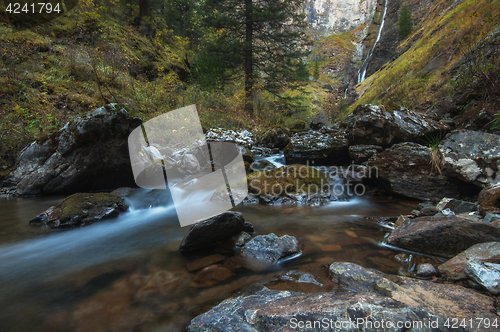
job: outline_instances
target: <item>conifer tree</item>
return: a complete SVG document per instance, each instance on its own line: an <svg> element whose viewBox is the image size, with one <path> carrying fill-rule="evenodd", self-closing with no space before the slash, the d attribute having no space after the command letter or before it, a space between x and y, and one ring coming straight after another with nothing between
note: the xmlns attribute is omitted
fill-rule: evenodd
<svg viewBox="0 0 500 332"><path fill-rule="evenodd" d="M402 9L400 14L399 21L399 35L401 40L403 40L410 34L411 34L413 28L413 24L411 14L409 9L405 4Z"/></svg>

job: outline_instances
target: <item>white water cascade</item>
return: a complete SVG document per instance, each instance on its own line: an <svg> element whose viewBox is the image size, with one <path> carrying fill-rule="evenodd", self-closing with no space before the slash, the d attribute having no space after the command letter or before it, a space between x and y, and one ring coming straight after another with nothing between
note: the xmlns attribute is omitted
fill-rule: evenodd
<svg viewBox="0 0 500 332"><path fill-rule="evenodd" d="M368 53L358 73L357 83L359 83L365 80L366 73L368 64L370 59L377 44L380 39L384 24L386 15L387 9L388 0L385 0L383 15L380 27L378 33L377 37L372 47Z"/></svg>

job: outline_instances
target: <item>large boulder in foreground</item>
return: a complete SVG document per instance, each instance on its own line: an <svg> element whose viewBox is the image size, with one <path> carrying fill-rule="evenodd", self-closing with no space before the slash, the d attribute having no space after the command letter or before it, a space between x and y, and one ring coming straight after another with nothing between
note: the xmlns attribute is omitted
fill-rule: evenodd
<svg viewBox="0 0 500 332"><path fill-rule="evenodd" d="M500 185L488 188L484 188L479 194L478 197L478 202L479 208L481 215L485 216L490 213L496 214L500 214Z"/></svg>
<svg viewBox="0 0 500 332"><path fill-rule="evenodd" d="M477 222L458 216L431 217L433 216L410 219L405 219L403 223L394 230L387 240L388 244L398 247L426 254L450 258L474 245L480 243L500 241L500 229L482 222Z"/></svg>
<svg viewBox="0 0 500 332"><path fill-rule="evenodd" d="M290 142L284 150L285 159L287 164L308 164L312 166L325 165L336 165L341 164L347 161L349 157L349 142L344 131L340 129L339 131L321 132L312 130L298 133L291 137Z"/></svg>
<svg viewBox="0 0 500 332"><path fill-rule="evenodd" d="M460 130L450 133L439 145L439 150L443 166L445 172L454 176L458 176L463 180L474 184L483 187L500 184L500 135L491 134L477 131Z"/></svg>
<svg viewBox="0 0 500 332"><path fill-rule="evenodd" d="M53 228L60 228L85 226L101 220L115 217L128 209L128 205L125 203L123 198L113 194L105 193L77 193L66 198L61 202L43 212L30 221L30 225L39 226L47 226Z"/></svg>
<svg viewBox="0 0 500 332"><path fill-rule="evenodd" d="M187 328L188 332L209 331L323 331L401 331L405 330L420 331L448 331L444 326L446 319L452 317L460 319L480 317L489 319L493 322L497 317L490 311L494 309L494 300L473 290L456 285L435 284L431 282L396 276L385 276L351 263L335 263L330 266L330 272L334 281L339 279L350 285L347 292L310 293L306 294L287 291L270 290L264 287L260 290L235 296L224 301L207 312L195 317ZM382 325L382 321L386 324L390 322L421 322L422 326L412 325L412 329L408 328ZM327 325L313 325L319 321ZM487 330L482 328L470 330Z"/></svg>
<svg viewBox="0 0 500 332"><path fill-rule="evenodd" d="M243 231L252 232L253 228L249 223L245 222L242 214L238 212L232 212L228 211L212 217L199 221L192 225L182 242L180 246L180 251L189 252L212 248L223 242L233 236Z"/></svg>
<svg viewBox="0 0 500 332"><path fill-rule="evenodd" d="M439 174L438 168L433 167L432 160L432 152L430 148L416 143L409 142L397 144L372 157L368 162L371 176L380 187L390 192L412 198L429 201L439 201L444 197L450 197L455 198L459 196L459 187L456 180L450 177Z"/></svg>
<svg viewBox="0 0 500 332"><path fill-rule="evenodd" d="M22 195L31 195L65 193L111 189L123 186L135 186L129 155L127 139L132 130L141 124L141 120L137 118L130 118L128 112L114 104L110 104L69 121L63 128L47 137L34 142L23 150L18 157L17 168L12 175L11 180L17 184L17 194Z"/></svg>
<svg viewBox="0 0 500 332"><path fill-rule="evenodd" d="M346 121L349 133L349 139L353 145L362 144L388 146L402 142L420 142L425 137L441 134L451 129L447 124L436 122L429 118L419 113L409 110L403 108L389 112L383 107L375 105L366 104L358 106L347 118Z"/></svg>

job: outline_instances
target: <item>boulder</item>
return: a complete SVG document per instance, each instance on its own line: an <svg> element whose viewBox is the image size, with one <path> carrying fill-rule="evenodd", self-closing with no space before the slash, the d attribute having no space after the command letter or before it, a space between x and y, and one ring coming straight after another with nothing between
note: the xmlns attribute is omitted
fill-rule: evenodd
<svg viewBox="0 0 500 332"><path fill-rule="evenodd" d="M369 160L372 157L376 154L383 151L383 149L381 146L373 145L351 145L349 148L349 156L354 162L358 163L362 163Z"/></svg>
<svg viewBox="0 0 500 332"><path fill-rule="evenodd" d="M88 225L101 220L115 217L129 208L125 203L123 198L113 194L103 193L77 193L66 198L61 202L56 205L51 207L37 216L29 222L30 225L39 226L47 226L52 228L75 227Z"/></svg>
<svg viewBox="0 0 500 332"><path fill-rule="evenodd" d="M205 136L206 142L230 142L238 144L238 145L246 147L247 149L251 149L254 144L253 134L246 130L231 130L220 128L212 128L208 130Z"/></svg>
<svg viewBox="0 0 500 332"><path fill-rule="evenodd" d="M418 264L417 267L417 271L415 275L416 277L423 278L429 278L437 275L438 274L437 271L432 264L428 263L424 263L422 264Z"/></svg>
<svg viewBox="0 0 500 332"><path fill-rule="evenodd" d="M490 213L483 218L483 222L490 224L494 224L495 222L496 221L500 219L500 214L496 214Z"/></svg>
<svg viewBox="0 0 500 332"><path fill-rule="evenodd" d="M253 231L253 227L249 223L245 222L242 214L238 212L230 212L228 211L212 217L199 221L192 225L182 242L180 246L180 251L187 252L202 250L214 247L242 231Z"/></svg>
<svg viewBox="0 0 500 332"><path fill-rule="evenodd" d="M326 330L359 331L395 331L395 326L379 325L383 323L396 322L421 321L422 327L414 326L413 331L442 330L447 318L467 319L477 317L488 318L492 322L497 318L491 311L494 307L494 300L473 290L456 285L435 284L429 281L419 280L403 277L390 276L391 280L383 275L363 268L353 263L335 263L330 266L330 271L334 270L334 278L343 280L352 287L350 292L299 293L290 291L269 290L265 287L234 296L225 300L207 312L195 317L187 328L188 332L207 331L291 331L295 330L312 331ZM356 289L357 279L362 286ZM480 328L476 330L487 330Z"/></svg>
<svg viewBox="0 0 500 332"><path fill-rule="evenodd" d="M390 192L412 198L428 201L438 201L445 197L459 197L459 187L456 180L450 177L439 174L432 166L431 149L416 143L408 142L397 144L372 157L368 162L368 166L372 180L375 174L375 183L382 188Z"/></svg>
<svg viewBox="0 0 500 332"><path fill-rule="evenodd" d="M448 279L455 280L465 279L466 277L464 270L468 261L475 259L481 261L500 262L500 242L489 242L477 244L460 253L454 257L439 266L438 269L441 275Z"/></svg>
<svg viewBox="0 0 500 332"><path fill-rule="evenodd" d="M111 189L123 186L135 186L129 155L127 139L132 130L143 122L137 118L130 118L128 112L115 104L111 104L78 117L68 122L63 128L47 137L37 140L21 151L17 161L17 167L11 177L11 181L17 183L17 194L22 195L31 195L65 193Z"/></svg>
<svg viewBox="0 0 500 332"><path fill-rule="evenodd" d="M272 128L261 135L257 140L257 144L261 145L268 148L273 148L284 149L290 142L290 138L287 133L281 128Z"/></svg>
<svg viewBox="0 0 500 332"><path fill-rule="evenodd" d="M459 216L446 216L442 217L422 217L406 220L394 230L387 240L388 244L398 247L426 254L450 258L476 244L487 242L500 241L500 229L481 222L475 222Z"/></svg>
<svg viewBox="0 0 500 332"><path fill-rule="evenodd" d="M500 295L500 264L490 263L485 263L475 259L472 260L468 261L464 271L467 276L480 285L493 295Z"/></svg>
<svg viewBox="0 0 500 332"><path fill-rule="evenodd" d="M485 215L489 213L493 213L500 214L500 186L494 186L496 187L485 188L479 193L478 198L478 203L481 215L485 216Z"/></svg>
<svg viewBox="0 0 500 332"><path fill-rule="evenodd" d="M365 104L359 106L347 117L346 122L349 134L349 139L352 145L364 144L367 145L375 145L387 147L400 142L421 142L426 137L442 134L452 128L444 123L439 123L419 113L409 110L403 108L389 112L382 106Z"/></svg>
<svg viewBox="0 0 500 332"><path fill-rule="evenodd" d="M439 145L439 151L444 172L450 175L458 177L467 182L470 182L481 187L486 187L492 185L500 184L500 135L491 134L477 131L460 130L451 132L445 138Z"/></svg>
<svg viewBox="0 0 500 332"><path fill-rule="evenodd" d="M309 131L297 133L292 137L290 142L284 150L285 159L287 164L306 164L318 166L319 165L337 165L348 161L348 151L349 143L346 137L345 131L340 130L334 133L326 133L310 130Z"/></svg>
<svg viewBox="0 0 500 332"><path fill-rule="evenodd" d="M261 270L278 263L282 259L298 253L300 252L298 240L294 236L285 235L278 237L273 233L266 235L260 235L255 237L246 243L245 245L237 254L243 266L253 270Z"/></svg>

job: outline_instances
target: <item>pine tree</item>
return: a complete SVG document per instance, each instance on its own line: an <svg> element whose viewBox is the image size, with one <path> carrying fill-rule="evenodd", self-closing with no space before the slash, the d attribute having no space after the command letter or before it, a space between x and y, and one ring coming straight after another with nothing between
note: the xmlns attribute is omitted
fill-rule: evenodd
<svg viewBox="0 0 500 332"><path fill-rule="evenodd" d="M253 114L253 102L255 91L255 84L257 79L267 91L277 94L284 86L292 88L299 84L295 70L303 64L300 60L305 54L306 39L304 32L307 25L304 14L300 14L305 0L206 0L204 4L205 26L214 29L219 39L218 44L219 48L214 55L226 63L228 67L236 68L243 67L245 83L245 109L248 113Z"/></svg>
<svg viewBox="0 0 500 332"><path fill-rule="evenodd" d="M405 4L402 9L400 14L399 21L399 31L400 39L402 40L406 38L409 34L411 34L413 28L413 24L411 14L409 9Z"/></svg>

